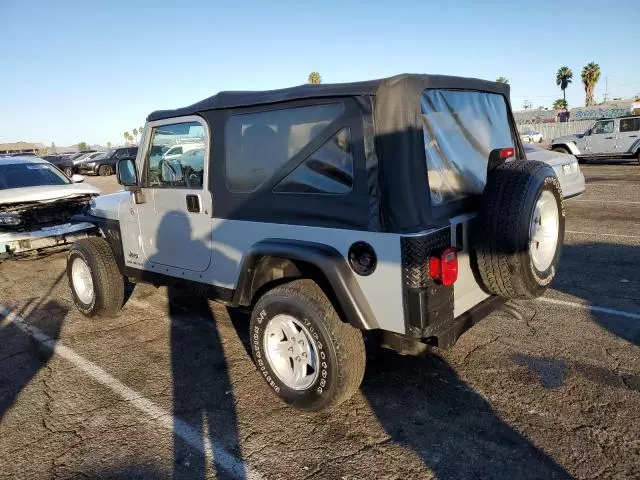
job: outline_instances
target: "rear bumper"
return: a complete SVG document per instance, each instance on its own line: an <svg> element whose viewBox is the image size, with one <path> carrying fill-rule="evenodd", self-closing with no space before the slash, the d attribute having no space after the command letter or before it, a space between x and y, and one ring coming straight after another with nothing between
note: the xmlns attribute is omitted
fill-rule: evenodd
<svg viewBox="0 0 640 480"><path fill-rule="evenodd" d="M7 254L18 254L36 250L69 244L80 238L85 238L89 232L95 229L94 224L83 222L81 223L69 223L27 232L6 232L0 233L0 255Z"/></svg>

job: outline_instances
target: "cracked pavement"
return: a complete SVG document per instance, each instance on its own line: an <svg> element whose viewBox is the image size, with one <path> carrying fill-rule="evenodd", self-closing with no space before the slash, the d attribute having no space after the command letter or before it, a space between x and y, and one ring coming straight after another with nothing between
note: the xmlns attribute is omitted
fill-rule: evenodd
<svg viewBox="0 0 640 480"><path fill-rule="evenodd" d="M229 478L233 475L216 464L216 453L226 451L267 479L552 478L639 478L640 470L640 319L570 306L573 302L640 315L640 221L638 204L607 202L640 202L640 167L632 164L584 165L588 193L567 203L567 231L560 273L545 297L568 304L537 301L510 303L524 315L524 322L497 311L462 336L451 351L435 351L423 358L404 357L368 344L368 367L360 393L335 411L318 414L301 414L280 403L257 373L247 352L248 320L246 312L229 310L215 303L186 297L169 300L166 290L138 284L120 315L112 319L86 319L73 308L64 274L66 253L0 263L0 302L57 342L94 364L159 408L187 423L211 458L150 416L64 358L48 350L6 319L0 323L0 478ZM113 177L89 179L102 187L115 188Z"/></svg>

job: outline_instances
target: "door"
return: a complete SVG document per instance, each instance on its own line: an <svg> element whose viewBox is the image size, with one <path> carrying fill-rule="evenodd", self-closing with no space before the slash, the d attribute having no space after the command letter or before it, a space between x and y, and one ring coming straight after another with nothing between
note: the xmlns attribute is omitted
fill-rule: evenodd
<svg viewBox="0 0 640 480"><path fill-rule="evenodd" d="M640 129L640 117L633 118L624 118L619 120L619 130L616 143L617 151L622 154L625 153L634 153L630 150L634 144L639 141Z"/></svg>
<svg viewBox="0 0 640 480"><path fill-rule="evenodd" d="M614 130L614 120L598 120L591 130L591 134L588 143L590 143L590 153L595 155L613 153L616 151L616 142Z"/></svg>
<svg viewBox="0 0 640 480"><path fill-rule="evenodd" d="M209 134L206 122L201 117L191 116L149 123L151 129L142 157L142 202L137 205L138 220L140 228L140 242L147 261L157 271L174 275L180 274L165 267L174 267L183 271L201 272L207 269L211 260L211 226L212 198L207 186L209 149ZM187 159L179 154L167 160L162 154L164 147L186 143L199 145Z"/></svg>

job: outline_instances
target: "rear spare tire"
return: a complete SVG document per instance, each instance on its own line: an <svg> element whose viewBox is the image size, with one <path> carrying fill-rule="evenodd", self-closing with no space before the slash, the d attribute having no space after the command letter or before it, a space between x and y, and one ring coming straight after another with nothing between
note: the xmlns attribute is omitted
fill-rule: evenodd
<svg viewBox="0 0 640 480"><path fill-rule="evenodd" d="M477 250L477 266L484 286L490 293L511 299L528 299L540 296L555 276L564 238L565 213L560 184L552 168L543 162L520 160L502 164L489 173L476 228Z"/></svg>

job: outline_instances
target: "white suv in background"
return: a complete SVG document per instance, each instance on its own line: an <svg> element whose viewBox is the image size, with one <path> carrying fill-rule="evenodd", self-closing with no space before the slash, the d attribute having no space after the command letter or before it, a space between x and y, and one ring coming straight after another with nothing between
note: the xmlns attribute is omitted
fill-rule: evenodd
<svg viewBox="0 0 640 480"><path fill-rule="evenodd" d="M595 124L584 133L565 136L552 140L552 150L562 153L570 153L574 155L581 161L587 159L605 159L616 158L637 159L640 164L640 116L627 116L629 117L601 119L595 122Z"/></svg>

